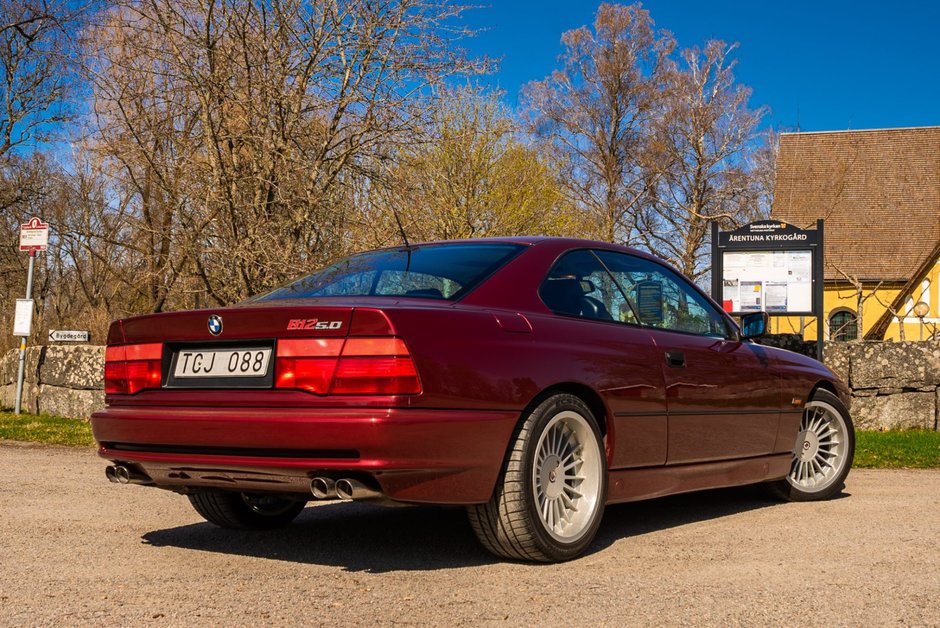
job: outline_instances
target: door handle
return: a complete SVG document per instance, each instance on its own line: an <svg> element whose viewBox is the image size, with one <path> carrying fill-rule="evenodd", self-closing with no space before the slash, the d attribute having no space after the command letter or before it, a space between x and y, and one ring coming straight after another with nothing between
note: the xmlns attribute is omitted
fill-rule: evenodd
<svg viewBox="0 0 940 628"><path fill-rule="evenodd" d="M665 355L667 366L674 368L681 368L686 366L684 353L680 351L666 351Z"/></svg>

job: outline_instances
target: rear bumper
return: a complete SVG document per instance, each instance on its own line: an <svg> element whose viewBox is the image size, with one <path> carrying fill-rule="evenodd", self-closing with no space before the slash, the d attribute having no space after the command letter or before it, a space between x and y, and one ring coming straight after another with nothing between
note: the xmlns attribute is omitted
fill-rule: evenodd
<svg viewBox="0 0 940 628"><path fill-rule="evenodd" d="M154 485L165 488L215 486L241 490L259 490L306 494L311 478L318 476L372 478L389 498L407 502L453 504L483 503L491 497L518 414L505 411L466 411L411 409L208 408L178 407L169 408L111 406L92 416L93 433L100 446L99 455L115 462L130 464L154 480Z"/></svg>

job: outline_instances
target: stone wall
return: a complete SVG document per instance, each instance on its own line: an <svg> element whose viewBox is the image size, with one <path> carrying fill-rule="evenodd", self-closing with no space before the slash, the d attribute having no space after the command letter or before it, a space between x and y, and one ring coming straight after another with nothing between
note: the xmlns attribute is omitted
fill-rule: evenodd
<svg viewBox="0 0 940 628"><path fill-rule="evenodd" d="M898 429L917 428L937 430L940 416L940 343L933 341L920 342L872 342L826 343L824 354L826 364L852 388L852 415L857 429Z"/></svg>
<svg viewBox="0 0 940 628"><path fill-rule="evenodd" d="M824 348L824 362L852 388L852 414L856 427L863 429L903 429L916 428L938 430L940 418L940 343L933 341L913 342L826 342ZM799 334L770 335L760 339L761 344L780 347L812 357L816 357L816 342L804 342Z"/></svg>
<svg viewBox="0 0 940 628"><path fill-rule="evenodd" d="M78 418L88 418L93 411L104 406L103 378L104 362L104 346L77 345L73 346L57 345L28 347L26 353L22 409L28 413L41 413ZM18 350L10 350L0 357L0 405L12 408L15 404L15 392L18 367Z"/></svg>
<svg viewBox="0 0 940 628"><path fill-rule="evenodd" d="M857 428L864 429L894 429L917 428L937 430L940 413L940 342L893 342L825 343L825 363L852 388L852 414ZM23 407L28 412L83 418L104 405L103 382L104 346L65 346L31 347L27 349ZM14 406L18 351L12 350L0 357L0 406ZM771 337L764 344L781 345L815 355L815 343L799 343L794 338L776 339Z"/></svg>

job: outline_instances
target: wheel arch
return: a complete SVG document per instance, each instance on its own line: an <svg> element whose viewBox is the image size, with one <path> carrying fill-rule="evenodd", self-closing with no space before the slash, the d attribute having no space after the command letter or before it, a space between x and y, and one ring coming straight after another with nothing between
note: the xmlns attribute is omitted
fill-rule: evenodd
<svg viewBox="0 0 940 628"><path fill-rule="evenodd" d="M814 385L809 394L807 400L808 402L814 396L817 390L822 389L827 391L837 396L838 396L838 392L836 388L833 383L826 380L820 380Z"/></svg>
<svg viewBox="0 0 940 628"><path fill-rule="evenodd" d="M605 403L599 393L589 386L575 382L561 382L545 388L530 401L523 410L518 419L519 423L543 401L554 394L567 393L579 398L588 406L597 421L602 437L607 437L610 432L610 414Z"/></svg>
<svg viewBox="0 0 940 628"><path fill-rule="evenodd" d="M822 389L832 394L840 400L847 409L851 410L851 394L846 386L844 390L831 381L823 379L816 382L805 401L810 401L818 390Z"/></svg>

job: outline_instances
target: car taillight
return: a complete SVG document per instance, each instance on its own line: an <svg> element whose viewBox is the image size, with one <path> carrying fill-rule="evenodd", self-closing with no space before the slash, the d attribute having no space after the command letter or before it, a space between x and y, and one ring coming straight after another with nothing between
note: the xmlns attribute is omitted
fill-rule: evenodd
<svg viewBox="0 0 940 628"><path fill-rule="evenodd" d="M415 366L409 351L403 340L393 337L376 338L322 339L285 339L278 342L276 363L275 386L279 388L297 388L318 394L416 394L421 392L421 387Z"/></svg>
<svg viewBox="0 0 940 628"><path fill-rule="evenodd" d="M345 339L324 338L322 339L286 339L278 341L276 362L275 383L276 388L297 388L320 394L327 394Z"/></svg>
<svg viewBox="0 0 940 628"><path fill-rule="evenodd" d="M410 353L403 340L399 338L351 338L346 341L332 384L331 393L338 394L415 394L421 391L416 369Z"/></svg>
<svg viewBox="0 0 940 628"><path fill-rule="evenodd" d="M105 356L105 394L133 394L147 388L160 388L162 378L162 355L163 347L161 343L150 343L130 345L107 346Z"/></svg>

